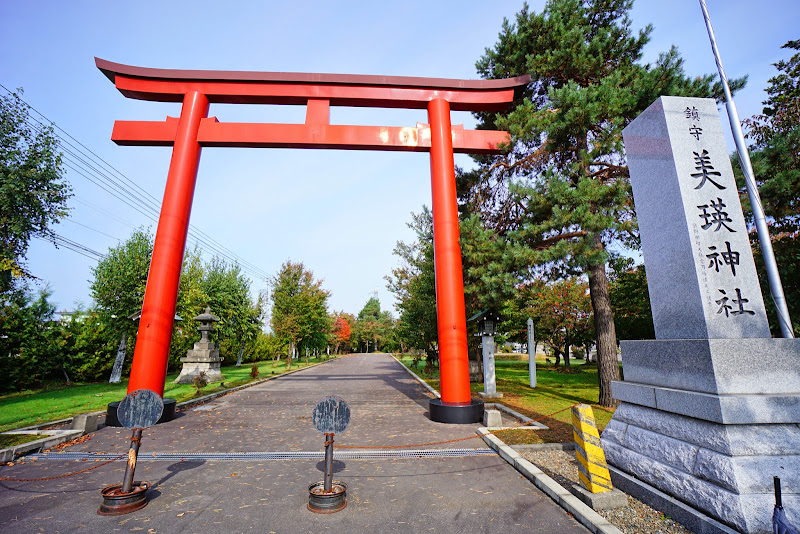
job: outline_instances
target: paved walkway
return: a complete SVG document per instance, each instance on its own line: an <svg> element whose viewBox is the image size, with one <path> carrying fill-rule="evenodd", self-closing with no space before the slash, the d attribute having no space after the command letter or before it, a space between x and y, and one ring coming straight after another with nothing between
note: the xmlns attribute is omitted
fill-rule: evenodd
<svg viewBox="0 0 800 534"><path fill-rule="evenodd" d="M516 532L581 533L589 532L496 455L454 458L376 459L335 460L336 478L348 483L348 505L343 511L325 516L307 511L308 485L322 479L321 462L307 459L239 461L201 460L183 461L148 461L147 453L166 452L202 453L207 452L322 451L324 438L311 424L312 407L327 394L341 395L351 406L351 426L335 440L340 445L405 445L472 436L479 425L448 425L431 422L426 416L429 394L388 355L359 355L346 357L225 396L182 413L172 421L145 431L135 478L153 482L149 504L144 509L124 516L102 517L95 513L101 501L100 489L106 485L121 482L125 464L116 462L77 476L45 482L0 482L0 531L19 533L35 532L62 533L73 532L212 533L267 532L286 533L347 532L355 533L424 532L447 533ZM0 468L0 476L23 478L51 476L88 467L86 462L42 460ZM92 434L90 440L66 449L71 452L85 451L123 453L128 449L130 430L109 427ZM424 448L485 448L480 439Z"/></svg>

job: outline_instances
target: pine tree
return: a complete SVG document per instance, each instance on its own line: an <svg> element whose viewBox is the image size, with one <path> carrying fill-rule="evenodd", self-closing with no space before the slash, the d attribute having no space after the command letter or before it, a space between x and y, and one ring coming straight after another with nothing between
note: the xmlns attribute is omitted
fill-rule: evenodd
<svg viewBox="0 0 800 534"><path fill-rule="evenodd" d="M503 78L529 74L533 78L514 110L507 114L478 116L485 126L508 130L513 138L506 156L480 159L480 170L459 175L459 187L465 210L480 212L484 223L504 245L502 265L528 280L537 269L555 278L583 271L588 277L597 338L600 405L613 406L609 382L620 379L616 353L617 344L606 269L609 245L615 242L637 247L638 236L621 133L625 126L661 95L723 98L721 86L712 75L690 78L683 73L683 61L674 47L650 66L639 62L653 26L634 33L628 16L633 0L550 0L539 15L525 5L512 23L505 20L497 42L475 65L483 78ZM734 91L745 84L744 78L730 82Z"/></svg>

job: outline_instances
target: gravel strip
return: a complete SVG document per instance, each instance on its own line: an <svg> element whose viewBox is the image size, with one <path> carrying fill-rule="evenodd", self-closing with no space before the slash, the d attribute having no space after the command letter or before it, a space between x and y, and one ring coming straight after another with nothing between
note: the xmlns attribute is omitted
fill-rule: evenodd
<svg viewBox="0 0 800 534"><path fill-rule="evenodd" d="M603 517L626 534L694 534L679 524L634 498L628 495L628 507L614 510L601 510L597 512ZM519 451L521 455L539 468L565 488L569 489L574 484L579 484L577 462L574 452L554 450L546 451Z"/></svg>

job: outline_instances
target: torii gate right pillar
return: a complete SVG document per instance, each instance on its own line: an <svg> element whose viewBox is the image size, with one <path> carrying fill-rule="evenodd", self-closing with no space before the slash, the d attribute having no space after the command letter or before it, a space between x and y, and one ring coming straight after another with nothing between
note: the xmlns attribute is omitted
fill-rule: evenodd
<svg viewBox="0 0 800 534"><path fill-rule="evenodd" d="M432 420L445 423L470 423L480 421L483 415L483 401L471 399L470 389L466 322L461 254L459 242L459 226L456 191L450 106L447 100L438 98L429 101L428 110L431 132L431 174L437 316L441 388L441 399L433 399L430 403L430 416Z"/></svg>

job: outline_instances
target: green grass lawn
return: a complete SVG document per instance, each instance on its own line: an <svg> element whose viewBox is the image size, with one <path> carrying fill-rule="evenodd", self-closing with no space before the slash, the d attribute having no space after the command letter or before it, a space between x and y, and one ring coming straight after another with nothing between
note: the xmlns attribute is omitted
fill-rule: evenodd
<svg viewBox="0 0 800 534"><path fill-rule="evenodd" d="M80 383L72 385L0 396L0 432L61 419L84 413L105 410L108 403L122 400L127 392L127 379L118 384L100 383ZM225 387L218 383L211 383L201 391L203 395L223 390L253 381L250 376L251 364L244 364L238 368L232 365L222 367ZM195 388L191 385L180 385L172 383L179 373L167 375L164 396L181 402L195 397ZM275 374L280 374L286 371L285 359L274 363L270 361L258 362L259 373L257 380ZM292 363L292 369L306 367L305 358ZM309 358L309 364L319 363L320 359Z"/></svg>
<svg viewBox="0 0 800 534"><path fill-rule="evenodd" d="M24 434L0 434L0 449L8 448L12 447L40 439L47 436L40 435Z"/></svg>
<svg viewBox="0 0 800 534"><path fill-rule="evenodd" d="M550 431L511 430L500 433L499 437L508 443L572 442L571 412L568 408L577 403L592 405L598 429L603 430L615 410L598 406L597 367L593 364L587 364L582 360L573 360L570 368L558 367L537 358L537 387L533 390L529 385L528 362L500 357L496 361L496 371L497 391L504 395L499 402L550 427ZM411 369L438 391L440 384L438 367L429 377L423 373L424 360L417 369ZM483 388L483 383L471 383L471 390L475 398ZM405 355L401 361L410 368L412 360ZM560 410L565 410L551 416L547 416Z"/></svg>

